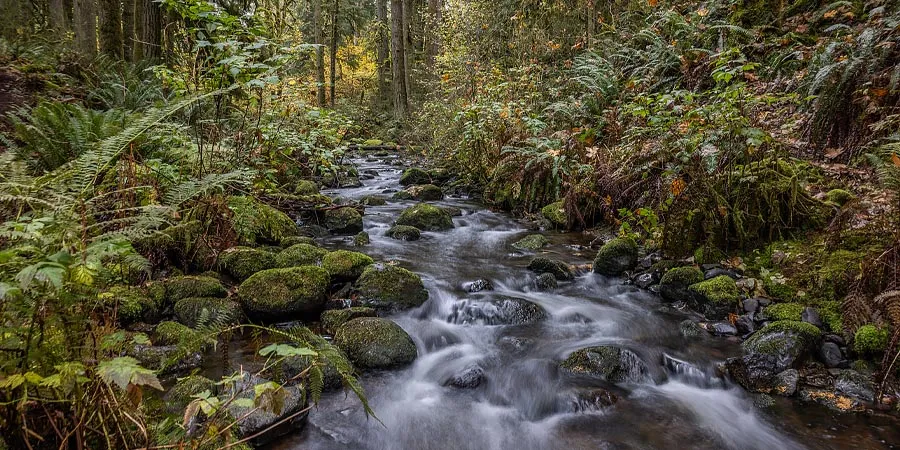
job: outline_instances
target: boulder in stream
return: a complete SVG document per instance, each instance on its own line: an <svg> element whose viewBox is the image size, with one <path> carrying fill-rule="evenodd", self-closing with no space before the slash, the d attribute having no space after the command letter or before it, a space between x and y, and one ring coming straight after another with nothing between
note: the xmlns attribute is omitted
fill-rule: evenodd
<svg viewBox="0 0 900 450"><path fill-rule="evenodd" d="M279 388L276 383L246 372L243 377L232 386L224 391L224 398L235 398L251 400L247 402L232 402L227 405L228 415L237 420L236 433L239 437L245 438L256 434L271 427L279 422L285 421L250 441L255 446L262 446L273 441L277 437L283 436L303 427L307 419L308 412L302 412L307 405L307 397L300 386L285 386ZM267 387L267 391L272 393L270 397L264 396L257 399L256 393L258 385ZM258 408L253 406L258 400L265 406Z"/></svg>
<svg viewBox="0 0 900 450"><path fill-rule="evenodd" d="M560 261L543 257L539 257L532 260L528 265L528 269L538 274L549 273L553 275L557 280L566 281L574 279L574 275L570 267L566 264Z"/></svg>
<svg viewBox="0 0 900 450"><path fill-rule="evenodd" d="M416 347L410 336L397 324L387 319L368 317L363 317L350 320L338 328L334 338L334 344L343 351L358 368L365 369L378 369L389 368L408 364L415 360L417 353Z"/></svg>
<svg viewBox="0 0 900 450"><path fill-rule="evenodd" d="M776 375L786 370L798 367L815 347L821 335L820 330L811 324L797 321L777 321L767 325L755 333L742 344L743 356L729 359L725 365L732 378L746 388L758 391L767 391L774 388Z"/></svg>
<svg viewBox="0 0 900 450"><path fill-rule="evenodd" d="M428 298L428 293L420 277L414 273L399 266L384 264L375 264L366 267L356 282L354 290L360 299L378 308L384 308L392 310L412 308L422 305Z"/></svg>
<svg viewBox="0 0 900 450"><path fill-rule="evenodd" d="M323 329L331 334L335 333L340 326L353 319L361 317L377 317L375 309L368 307L351 307L342 309L326 310L321 314L320 319Z"/></svg>
<svg viewBox="0 0 900 450"><path fill-rule="evenodd" d="M649 368L639 356L630 350L614 346L604 345L581 349L574 352L559 364L560 369L571 374L600 378L611 383L632 383L650 380Z"/></svg>
<svg viewBox="0 0 900 450"><path fill-rule="evenodd" d="M321 263L322 259L329 251L310 244L301 243L289 247L283 250L275 256L275 266L280 268L295 267L307 265L317 265Z"/></svg>
<svg viewBox="0 0 900 450"><path fill-rule="evenodd" d="M319 312L324 305L330 281L329 272L320 267L308 266L287 268L271 269L256 273L241 284L237 291L242 305L248 316L255 320L269 321L274 320L283 321L297 316Z"/></svg>
<svg viewBox="0 0 900 450"><path fill-rule="evenodd" d="M326 210L323 215L323 224L328 231L332 234L345 235L351 235L363 231L363 219L361 214L354 207L343 207L339 208Z"/></svg>
<svg viewBox="0 0 900 450"><path fill-rule="evenodd" d="M413 185L405 190L410 194L410 198L420 201L435 201L442 200L445 196L439 187L432 184Z"/></svg>
<svg viewBox="0 0 900 450"><path fill-rule="evenodd" d="M431 183L431 177L427 171L419 168L407 168L402 174L399 180L399 183L404 186L423 184L427 184Z"/></svg>
<svg viewBox="0 0 900 450"><path fill-rule="evenodd" d="M421 239L421 230L415 227L406 225L394 225L386 231L385 235L393 239L405 241L415 241Z"/></svg>
<svg viewBox="0 0 900 450"><path fill-rule="evenodd" d="M513 247L522 250L532 251L536 251L544 247L549 244L549 240L541 234L531 234L519 240L512 244Z"/></svg>
<svg viewBox="0 0 900 450"><path fill-rule="evenodd" d="M687 302L693 298L692 292L687 288L704 280L704 275L698 268L690 266L671 268L662 277L659 284L660 294L664 299L674 302L680 301Z"/></svg>
<svg viewBox="0 0 900 450"><path fill-rule="evenodd" d="M542 307L530 301L511 297L502 297L493 299L488 298L475 300L463 300L456 303L453 307L452 313L448 318L449 322L459 324L506 325L520 325L534 323L545 319L549 316Z"/></svg>
<svg viewBox="0 0 900 450"><path fill-rule="evenodd" d="M405 225L415 227L421 230L428 231L440 231L453 228L453 224L451 216L445 211L433 205L425 203L419 203L403 211L397 220L395 225Z"/></svg>
<svg viewBox="0 0 900 450"><path fill-rule="evenodd" d="M603 245L598 252L594 260L593 267L594 272L602 275L613 276L617 276L635 267L638 259L638 246L632 239L624 238L617 238L611 240Z"/></svg>
<svg viewBox="0 0 900 450"><path fill-rule="evenodd" d="M374 263L372 258L362 253L345 250L336 250L325 255L322 260L322 266L329 274L332 281L352 281L358 278L362 274L366 267Z"/></svg>
<svg viewBox="0 0 900 450"><path fill-rule="evenodd" d="M276 256L274 253L259 249L244 247L235 247L227 250L219 256L219 265L223 271L238 281L242 281L248 278L255 273L276 267Z"/></svg>

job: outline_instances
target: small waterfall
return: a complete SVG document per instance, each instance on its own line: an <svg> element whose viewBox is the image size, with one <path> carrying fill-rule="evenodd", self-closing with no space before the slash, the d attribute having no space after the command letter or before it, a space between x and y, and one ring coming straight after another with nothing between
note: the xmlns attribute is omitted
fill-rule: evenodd
<svg viewBox="0 0 900 450"><path fill-rule="evenodd" d="M663 364L670 378L695 386L702 388L726 388L725 380L715 374L714 370L704 370L696 365L664 353L663 356Z"/></svg>

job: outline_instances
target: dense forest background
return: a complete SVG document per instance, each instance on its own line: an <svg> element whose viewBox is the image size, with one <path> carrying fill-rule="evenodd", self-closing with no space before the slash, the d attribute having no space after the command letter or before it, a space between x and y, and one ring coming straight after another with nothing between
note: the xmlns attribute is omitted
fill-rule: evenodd
<svg viewBox="0 0 900 450"><path fill-rule="evenodd" d="M321 220L338 206L317 188L352 183L359 175L347 160L356 147L397 148L435 170L427 176L447 180L444 187L563 230L604 229L674 258L726 262L761 279L760 292L786 303L785 315L798 315L803 305L817 306L832 329L845 334L882 388L897 375L900 339L900 9L894 1L652 0L0 0L0 160L0 428L10 445L43 448L76 441L122 447L162 445L213 448L245 444L227 425L233 420L212 396L194 398L173 416L151 398L163 372L192 351L222 345L230 332L256 332L226 316L206 317L170 340L180 348L153 367L128 355L128 348L161 338L132 326L171 299L170 278L218 269L232 246L283 245L298 234L294 221ZM341 355L309 330L292 330L266 354L279 360L304 356L319 375L325 364L341 366ZM280 386L257 386L255 402L280 403ZM345 383L364 397L350 369L340 371ZM189 420L201 410L209 417L201 426Z"/></svg>

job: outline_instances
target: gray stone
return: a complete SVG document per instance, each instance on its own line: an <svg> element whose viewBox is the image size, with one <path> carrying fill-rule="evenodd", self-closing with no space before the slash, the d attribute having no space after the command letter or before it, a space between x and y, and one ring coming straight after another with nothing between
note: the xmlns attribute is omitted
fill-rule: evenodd
<svg viewBox="0 0 900 450"><path fill-rule="evenodd" d="M538 275L535 279L535 285L538 290L544 291L557 288L558 284L556 278L553 274L549 273L545 273Z"/></svg>
<svg viewBox="0 0 900 450"><path fill-rule="evenodd" d="M466 290L471 293L474 293L484 291L493 291L494 287L491 281L486 279L478 279L466 285Z"/></svg>
<svg viewBox="0 0 900 450"><path fill-rule="evenodd" d="M837 391L859 400L870 403L874 401L875 397L875 388L869 376L863 374L853 370L843 370L837 377L834 383L834 387Z"/></svg>
<svg viewBox="0 0 900 450"><path fill-rule="evenodd" d="M832 342L825 342L818 348L818 358L829 368L834 368L839 366L844 358L838 345Z"/></svg>
<svg viewBox="0 0 900 450"><path fill-rule="evenodd" d="M731 336L736 335L738 331L735 326L727 322L716 322L711 325L711 331L714 335L721 336Z"/></svg>
<svg viewBox="0 0 900 450"><path fill-rule="evenodd" d="M820 317L819 313L817 309L812 307L806 307L802 312L801 317L801 321L809 323L821 329L824 328L824 324Z"/></svg>
<svg viewBox="0 0 900 450"><path fill-rule="evenodd" d="M750 299L745 299L742 303L743 308L746 313L751 314L756 313L759 309L759 300L755 298L748 298Z"/></svg>
<svg viewBox="0 0 900 450"><path fill-rule="evenodd" d="M735 321L735 327L739 335L744 336L754 332L755 330L755 324L752 317L749 315L740 315Z"/></svg>
<svg viewBox="0 0 900 450"><path fill-rule="evenodd" d="M788 369L776 375L774 379L774 384L772 392L778 395L789 397L796 394L799 380L799 372L795 369Z"/></svg>
<svg viewBox="0 0 900 450"><path fill-rule="evenodd" d="M469 389L478 387L484 382L485 376L484 370L479 365L471 365L467 367L460 373L452 377L447 383L448 385L459 388L465 388Z"/></svg>

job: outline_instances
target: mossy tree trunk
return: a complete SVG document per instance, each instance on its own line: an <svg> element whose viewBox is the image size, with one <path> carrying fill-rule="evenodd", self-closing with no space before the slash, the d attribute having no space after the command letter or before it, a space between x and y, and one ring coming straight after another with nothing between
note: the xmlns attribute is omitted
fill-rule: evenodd
<svg viewBox="0 0 900 450"><path fill-rule="evenodd" d="M123 54L122 3L120 0L100 0L99 8L100 26L100 48L102 53L116 59L123 59Z"/></svg>
<svg viewBox="0 0 900 450"><path fill-rule="evenodd" d="M75 30L75 38L76 48L83 57L89 58L95 57L97 53L97 33L96 0L75 0L73 13Z"/></svg>

